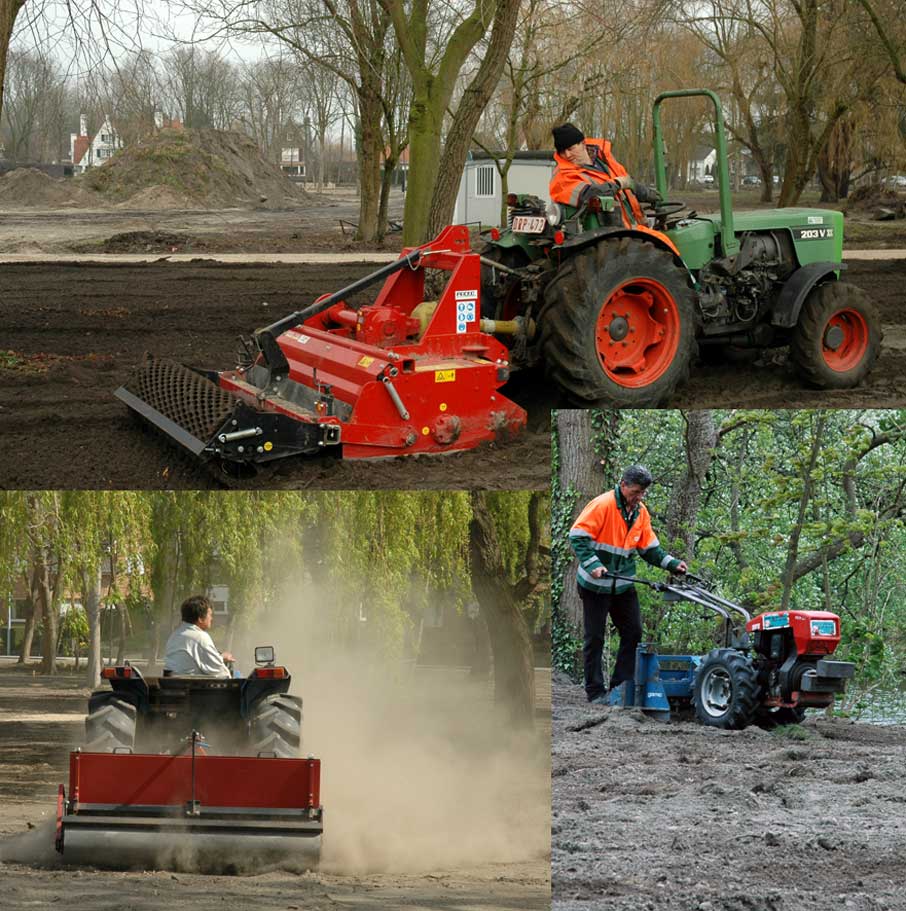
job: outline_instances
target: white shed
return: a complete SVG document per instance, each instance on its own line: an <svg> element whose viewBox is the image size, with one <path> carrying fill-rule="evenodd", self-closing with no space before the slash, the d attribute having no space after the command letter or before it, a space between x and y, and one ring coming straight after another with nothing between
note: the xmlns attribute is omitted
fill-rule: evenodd
<svg viewBox="0 0 906 911"><path fill-rule="evenodd" d="M502 199L501 181L494 158L502 163L506 160L503 153L491 154L479 151L471 151L466 161L455 206L453 220L455 224L480 223L485 226L500 226L500 214ZM551 176L556 166L551 151L522 151L516 153L509 170L507 180L509 192L533 194L547 201L549 197L548 189Z"/></svg>

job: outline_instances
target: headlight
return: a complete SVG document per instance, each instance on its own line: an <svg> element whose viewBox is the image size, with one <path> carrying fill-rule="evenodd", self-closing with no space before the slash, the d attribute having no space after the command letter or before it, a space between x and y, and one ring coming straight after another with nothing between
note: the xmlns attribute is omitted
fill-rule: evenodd
<svg viewBox="0 0 906 911"><path fill-rule="evenodd" d="M549 225L554 226L558 224L561 220L561 210L559 205L549 200L545 208L545 214Z"/></svg>

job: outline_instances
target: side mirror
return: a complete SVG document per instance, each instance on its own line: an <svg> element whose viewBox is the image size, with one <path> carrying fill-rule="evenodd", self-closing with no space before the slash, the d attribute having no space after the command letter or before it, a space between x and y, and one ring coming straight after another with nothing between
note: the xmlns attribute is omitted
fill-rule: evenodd
<svg viewBox="0 0 906 911"><path fill-rule="evenodd" d="M261 647L256 647L254 653L254 658L256 666L272 666L275 662L275 650L273 646L263 646Z"/></svg>

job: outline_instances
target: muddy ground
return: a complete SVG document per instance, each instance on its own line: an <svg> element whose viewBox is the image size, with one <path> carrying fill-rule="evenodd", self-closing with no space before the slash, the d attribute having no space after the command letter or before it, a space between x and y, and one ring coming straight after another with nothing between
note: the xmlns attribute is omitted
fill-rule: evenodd
<svg viewBox="0 0 906 911"><path fill-rule="evenodd" d="M551 905L548 850L536 846L548 840L548 791L535 774L523 783L523 799L537 803L531 813L539 838L521 837L536 844L532 849L514 852L522 857L498 862L491 856L484 863L417 864L408 872L400 850L408 834L395 826L390 813L374 831L359 833L362 839L395 846L387 869L368 870L369 862L359 860L351 872L344 870L344 860L332 859L327 840L330 829L357 824L328 782L338 763L325 760L322 795L325 807L325 846L321 870L302 872L278 868L250 875L226 876L154 870L135 872L62 868L51 846L56 787L68 777L68 751L82 742L87 692L72 673L51 680L23 672L4 660L0 665L0 872L1 906L8 911L65 904L94 909L167 909L190 906L199 911L219 911L225 907L322 911L344 909L395 911L403 907L417 911L547 911ZM550 727L550 676L542 670L537 678L538 741L546 758ZM415 755L408 790L421 786L417 779L425 757ZM343 758L350 764L380 761L377 754L357 753ZM402 782L385 782L388 795L406 784ZM318 694L307 693L309 715ZM418 856L420 845L411 845L412 856ZM543 778L548 780L547 758ZM400 809L404 815L417 808Z"/></svg>
<svg viewBox="0 0 906 911"><path fill-rule="evenodd" d="M317 295L343 287L369 271L371 266L231 265L206 262L111 266L35 264L0 265L0 351L16 352L0 361L0 485L6 488L189 488L217 486L219 480L163 439L141 429L112 394L146 350L204 368L223 369L233 365L237 337L311 302ZM242 484L278 488L525 488L546 486L549 481L549 408L561 403L540 373L518 375L503 391L529 411L529 432L511 443L438 458L395 459L371 463L345 463L330 456L312 460L284 460L270 473ZM869 292L879 307L885 328L885 348L872 374L859 389L830 392L803 388L781 349L756 360L696 367L691 380L668 404L673 407L882 407L902 404L902 380L906 373L906 261L852 262L846 278Z"/></svg>
<svg viewBox="0 0 906 911"><path fill-rule="evenodd" d="M841 720L808 720L798 729L721 731L690 722L660 723L635 711L587 705L584 690L558 675L553 687L552 800L552 907L558 911L821 911L895 911L906 908L906 816L902 774L906 760L906 726L881 727Z"/></svg>

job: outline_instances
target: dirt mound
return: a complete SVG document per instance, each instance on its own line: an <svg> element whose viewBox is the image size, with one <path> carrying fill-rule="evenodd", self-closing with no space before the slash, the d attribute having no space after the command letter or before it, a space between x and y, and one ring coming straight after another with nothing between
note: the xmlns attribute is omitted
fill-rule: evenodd
<svg viewBox="0 0 906 911"><path fill-rule="evenodd" d="M54 208L66 206L88 206L101 204L101 200L93 193L75 184L70 180L53 178L39 170L32 168L16 168L0 178L0 206L7 208L25 207Z"/></svg>
<svg viewBox="0 0 906 911"><path fill-rule="evenodd" d="M848 197L845 212L847 214L867 216L878 220L887 220L898 219L906 217L906 207L903 200L895 191L872 185L864 185L855 189Z"/></svg>
<svg viewBox="0 0 906 911"><path fill-rule="evenodd" d="M135 231L116 234L106 240L101 248L104 253L119 253L182 252L191 245L191 239L188 235L163 231Z"/></svg>
<svg viewBox="0 0 906 911"><path fill-rule="evenodd" d="M149 187L139 191L123 202L118 204L119 208L147 211L161 211L179 209L195 209L200 208L199 201L191 197L169 187L157 185Z"/></svg>
<svg viewBox="0 0 906 911"><path fill-rule="evenodd" d="M143 201L148 195L160 199L164 190L177 200L177 206L183 206L186 200L207 208L256 205L271 208L281 208L300 203L304 197L277 166L264 160L253 140L242 133L206 130L164 130L122 151L103 165L88 172L83 179L86 185L113 200L134 202L137 193Z"/></svg>

